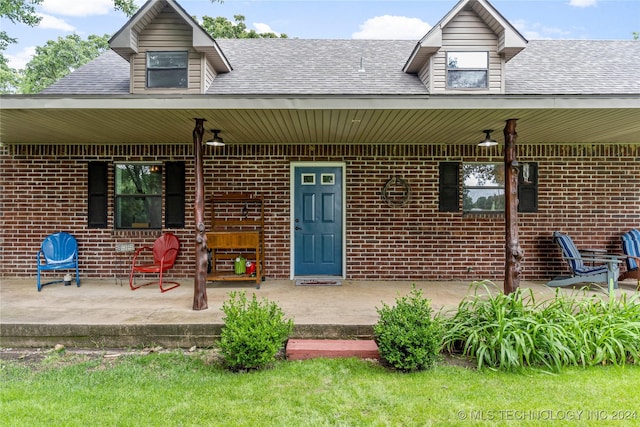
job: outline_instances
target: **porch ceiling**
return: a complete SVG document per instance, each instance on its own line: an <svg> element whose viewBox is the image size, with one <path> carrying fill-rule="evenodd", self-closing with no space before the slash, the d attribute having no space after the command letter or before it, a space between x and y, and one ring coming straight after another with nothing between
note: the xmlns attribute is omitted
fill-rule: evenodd
<svg viewBox="0 0 640 427"><path fill-rule="evenodd" d="M142 97L109 98L93 97L67 98L4 96L0 100L0 143L9 144L191 144L195 117L206 118L205 129L222 129L221 137L229 144L475 144L484 137L482 129L495 129L493 137L500 142L506 119L517 118L518 144L561 143L640 143L640 98L595 96L587 97L529 97L489 96L480 98L459 96L420 98L284 98L216 98L199 96L154 98ZM207 131L205 139L212 135Z"/></svg>

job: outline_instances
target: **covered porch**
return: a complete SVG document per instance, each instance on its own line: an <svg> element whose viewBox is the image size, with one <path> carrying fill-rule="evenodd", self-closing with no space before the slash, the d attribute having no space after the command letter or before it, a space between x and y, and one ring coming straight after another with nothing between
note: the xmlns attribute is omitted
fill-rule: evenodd
<svg viewBox="0 0 640 427"><path fill-rule="evenodd" d="M209 310L193 311L193 280L182 280L182 286L163 294L155 285L131 291L127 282L113 279L85 279L80 287L58 284L45 287L40 293L35 290L35 278L0 279L0 305L1 341L3 347L52 347L59 343L69 347L83 347L94 348L158 346L188 348L192 346L205 347L213 345L223 324L221 307L231 291L244 291L276 302L295 323L294 338L371 338L372 326L378 319L376 308L384 303L394 305L396 297L406 295L414 283L432 303L434 311L454 309L470 291L470 281L360 281L344 280L340 286L297 286L294 280L266 280L258 291L253 282L221 283L215 282L207 286ZM530 288L537 301L554 296L555 290L535 281L522 281L520 286L525 292ZM626 294L630 296L636 292L635 281L627 280L620 283L617 295ZM592 285L589 295L607 296L606 292ZM558 290L563 293L578 292L570 287ZM496 282L496 293L503 288L503 283Z"/></svg>
<svg viewBox="0 0 640 427"><path fill-rule="evenodd" d="M25 253L35 253L44 235L57 230L68 230L79 239L85 272L93 278L107 278L121 272L124 256L116 250L122 244L151 244L161 230L119 229L116 223L114 165L133 163L164 165L177 162L184 166L184 227L162 226L162 230L178 234L185 254L176 265L176 277L192 277L195 265L202 266L203 250L192 256L201 233L210 230L211 197L216 194L245 193L265 197L266 251L266 277L280 280L293 276L291 250L294 246L295 225L291 164L342 163L346 174L343 245L344 267L341 276L353 280L472 280L477 276L501 280L505 277L505 241L519 243L525 255L522 279L546 281L565 267L551 238L554 230L570 231L583 246L620 251L619 234L637 226L638 211L633 209L638 195L637 101L633 96L616 101L604 96L460 96L386 97L384 101L350 96L345 98L308 96L256 99L188 96L155 98L83 96L73 100L71 109L65 96L39 96L33 99L4 98L3 161L18 179L5 182L6 218L21 218L3 230L3 239L19 243L4 250L5 277L26 277L33 267ZM462 212L461 174L446 174L439 168L444 164L517 163L536 166L538 209L510 217L509 224L518 227L517 240L505 236L505 219L501 212L480 214ZM104 163L104 227L87 226L88 163ZM388 206L380 195L387 181L403 177L413 191L405 206ZM494 138L501 142L500 129L517 117L517 145L515 129L505 134L505 142L490 148L478 147L484 129L494 129ZM441 187L448 175L456 177L455 211L441 208ZM226 147L202 147L214 128L220 129ZM62 175L71 177L64 198L56 185ZM430 259L407 270L406 259ZM24 113L39 127L22 126ZM512 140L513 155L506 159L507 138ZM204 271L198 271L198 286L204 285ZM34 194L31 182L38 182L39 192ZM53 216L49 205L58 206Z"/></svg>

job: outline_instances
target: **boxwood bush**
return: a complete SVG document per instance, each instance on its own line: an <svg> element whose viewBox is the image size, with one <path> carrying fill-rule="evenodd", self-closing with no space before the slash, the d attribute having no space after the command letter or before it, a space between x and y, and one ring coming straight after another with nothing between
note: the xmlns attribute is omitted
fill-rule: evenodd
<svg viewBox="0 0 640 427"><path fill-rule="evenodd" d="M432 317L431 301L423 297L422 292L413 285L410 293L406 296L396 298L396 306L389 306L383 302L382 308L376 308L380 319L374 326L374 333L382 363L399 371L414 371L427 369L432 367L438 359L442 344L442 332L439 322Z"/></svg>
<svg viewBox="0 0 640 427"><path fill-rule="evenodd" d="M259 301L254 293L250 301L244 292L231 292L227 301L223 302L222 310L226 316L222 318L224 323L221 333L220 345L225 364L230 370L236 371L257 369L275 361L277 355L293 330L293 320L284 318L284 313L276 303L265 299Z"/></svg>

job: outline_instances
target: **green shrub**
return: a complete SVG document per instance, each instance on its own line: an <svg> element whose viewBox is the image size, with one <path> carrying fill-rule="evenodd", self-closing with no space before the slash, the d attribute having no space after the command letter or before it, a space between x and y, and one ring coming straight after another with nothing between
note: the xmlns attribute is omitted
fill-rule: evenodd
<svg viewBox="0 0 640 427"><path fill-rule="evenodd" d="M423 298L421 290L417 290L414 285L409 295L396 298L396 305L391 307L384 303L382 307L376 309L380 317L374 328L375 337L382 362L395 369L402 371L413 371L427 369L433 366L437 360L441 349L442 330L438 321L432 318L432 311L430 300Z"/></svg>
<svg viewBox="0 0 640 427"><path fill-rule="evenodd" d="M230 299L223 303L222 310L226 316L223 317L224 325L222 329L220 345L225 362L229 369L236 371L243 370L258 369L274 361L277 354L293 330L293 320L284 318L284 313L276 303L264 299L260 302L254 294L251 300L247 299L246 292L230 292Z"/></svg>
<svg viewBox="0 0 640 427"><path fill-rule="evenodd" d="M524 291L519 289L507 295L499 291L493 282L472 282L473 294L463 300L453 316L448 317L443 313L439 314L444 326L443 346L445 351L475 358L479 369L484 366L506 370L527 366L540 366L553 370L569 366L590 366L600 364L640 363L640 300L635 296L628 300L625 293L619 299L583 294L565 295L558 289L553 298L537 303L530 288Z"/></svg>

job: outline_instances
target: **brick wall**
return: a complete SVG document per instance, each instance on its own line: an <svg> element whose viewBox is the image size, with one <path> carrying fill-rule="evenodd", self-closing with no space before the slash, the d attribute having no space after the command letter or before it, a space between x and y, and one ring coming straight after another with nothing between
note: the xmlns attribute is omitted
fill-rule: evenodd
<svg viewBox="0 0 640 427"><path fill-rule="evenodd" d="M438 164L442 161L501 161L499 148L489 151L472 146L303 146L229 145L221 149L205 148L205 189L207 193L242 192L263 194L265 200L266 272L268 278L288 278L290 253L289 219L290 211L290 161L342 161L346 163L347 205L346 243L347 278L360 280L501 279L504 271L504 218L500 215L464 215L460 212L438 213ZM131 254L114 252L119 243L151 244L160 231L113 231L113 171L110 167L109 229L87 229L87 161L98 160L113 162L130 161L185 161L187 177L186 229L173 230L183 242L183 251L172 275L192 278L194 249L190 242L195 233L193 218L194 179L192 147L184 145L168 146L25 146L0 147L0 276L5 277L27 277L35 275L35 257L41 241L49 233L65 230L74 234L79 242L82 277L123 277L127 275ZM640 145L580 146L527 145L517 147L520 162L537 162L539 167L539 212L519 214L520 242L525 254L522 265L523 279L544 279L566 271L550 235L555 229L570 233L579 247L597 247L620 253L619 235L631 227L640 227ZM400 176L410 183L413 194L408 205L397 208L388 206L381 198L382 187L392 176ZM205 215L208 221L210 206L207 202Z"/></svg>

